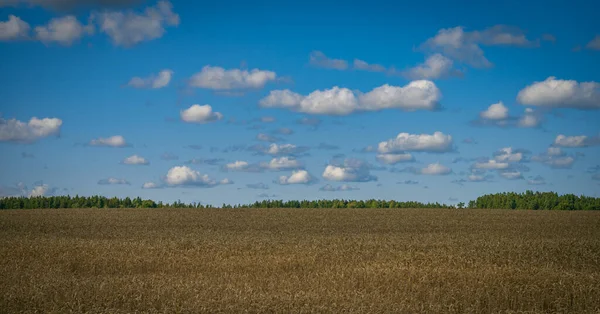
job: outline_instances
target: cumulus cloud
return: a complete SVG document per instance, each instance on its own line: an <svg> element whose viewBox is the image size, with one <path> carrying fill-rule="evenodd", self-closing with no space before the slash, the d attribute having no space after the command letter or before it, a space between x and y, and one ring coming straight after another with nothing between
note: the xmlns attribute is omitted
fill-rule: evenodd
<svg viewBox="0 0 600 314"><path fill-rule="evenodd" d="M549 147L546 152L535 156L532 156L531 160L537 162L544 164L552 168L560 169L563 168L571 168L574 162L575 162L575 158L571 156L567 156L559 147Z"/></svg>
<svg viewBox="0 0 600 314"><path fill-rule="evenodd" d="M99 180L97 183L97 184L102 185L130 185L130 184L127 180L123 179L122 179L111 177L108 178Z"/></svg>
<svg viewBox="0 0 600 314"><path fill-rule="evenodd" d="M376 158L380 162L384 164L393 165L403 162L409 162L414 161L414 157L410 154L406 153L402 154L378 154Z"/></svg>
<svg viewBox="0 0 600 314"><path fill-rule="evenodd" d="M310 60L310 64L317 67L340 70L345 70L348 68L348 64L345 60L335 59L328 58L323 52L319 51L312 51L309 58Z"/></svg>
<svg viewBox="0 0 600 314"><path fill-rule="evenodd" d="M447 77L453 75L461 75L460 71L454 70L453 72L453 61L450 59L438 53L430 56L425 60L425 62L407 70L402 72L402 75L410 79L435 79Z"/></svg>
<svg viewBox="0 0 600 314"><path fill-rule="evenodd" d="M217 121L222 119L223 115L219 112L213 112L211 105L201 105L195 104L187 109L181 111L180 114L181 120L188 123L200 123L200 124Z"/></svg>
<svg viewBox="0 0 600 314"><path fill-rule="evenodd" d="M493 170L497 170L506 169L510 167L509 163L505 162L499 162L495 160L491 159L485 162L477 162L473 164L473 168L478 169Z"/></svg>
<svg viewBox="0 0 600 314"><path fill-rule="evenodd" d="M246 185L247 188L254 189L261 189L265 190L270 188L269 187L267 184L260 182L259 183L249 184Z"/></svg>
<svg viewBox="0 0 600 314"><path fill-rule="evenodd" d="M360 70L374 72L385 72L386 70L387 69L383 66L378 64L370 64L362 60L358 59L354 59L353 64L353 68L357 70Z"/></svg>
<svg viewBox="0 0 600 314"><path fill-rule="evenodd" d="M278 77L275 72L256 69L249 70L231 69L227 70L223 68L208 65L203 67L201 71L193 75L189 81L190 86L195 87L216 90L254 89L263 88L268 82L273 81Z"/></svg>
<svg viewBox="0 0 600 314"><path fill-rule="evenodd" d="M288 155L294 155L299 154L305 152L309 149L308 147L298 146L291 144L279 144L273 143L266 147L262 145L258 145L248 148L261 154L266 154L275 156Z"/></svg>
<svg viewBox="0 0 600 314"><path fill-rule="evenodd" d="M223 184L230 184L230 180L222 180L218 181L210 177L206 174L203 174L186 166L176 166L169 169L166 175L163 179L166 185L172 187L184 186L203 187L212 187Z"/></svg>
<svg viewBox="0 0 600 314"><path fill-rule="evenodd" d="M305 170L296 170L298 171L293 171L291 175L287 176L281 176L274 182L281 185L300 184L309 184L315 181L315 179Z"/></svg>
<svg viewBox="0 0 600 314"><path fill-rule="evenodd" d="M479 120L473 123L477 125L492 125L502 127L512 127L516 126L524 128L534 128L539 126L542 121L542 115L530 108L526 108L524 114L520 117L511 117L509 114L509 110L501 100L499 102L491 105L479 114Z"/></svg>
<svg viewBox="0 0 600 314"><path fill-rule="evenodd" d="M18 17L13 15L9 15L7 22L0 22L0 41L7 41L29 39L29 32L31 28L29 24Z"/></svg>
<svg viewBox="0 0 600 314"><path fill-rule="evenodd" d="M518 94L517 101L522 104L527 105L554 108L596 109L600 109L600 83L594 82L578 82L574 80L563 80L552 77L548 77L545 81L539 82L535 82L521 90Z"/></svg>
<svg viewBox="0 0 600 314"><path fill-rule="evenodd" d="M224 165L223 168L224 170L235 171L242 171L248 169L248 168L250 165L248 162L244 161L234 161L236 162L229 163Z"/></svg>
<svg viewBox="0 0 600 314"><path fill-rule="evenodd" d="M28 194L28 197L33 197L46 196L51 195L55 193L56 189L50 188L49 185L45 184L35 186Z"/></svg>
<svg viewBox="0 0 600 314"><path fill-rule="evenodd" d="M264 162L260 163L260 168L276 171L288 170L299 169L304 168L301 162L293 158L289 157L281 157L279 158L274 158L268 162Z"/></svg>
<svg viewBox="0 0 600 314"><path fill-rule="evenodd" d="M148 181L150 182L146 182L142 185L142 189L157 189L162 187L158 184L154 182Z"/></svg>
<svg viewBox="0 0 600 314"><path fill-rule="evenodd" d="M522 179L523 177L520 171L512 170L506 170L508 171L503 171L499 172L500 176L501 176L506 179L513 180Z"/></svg>
<svg viewBox="0 0 600 314"><path fill-rule="evenodd" d="M600 135L596 136L588 136L584 135L576 136L568 136L561 134L555 138L553 145L556 147L564 147L568 148L581 147L585 147L597 145L600 145Z"/></svg>
<svg viewBox="0 0 600 314"><path fill-rule="evenodd" d="M485 68L493 65L484 55L481 45L486 45L488 46L499 45L529 47L537 45L537 41L532 41L527 39L523 31L518 28L504 25L497 25L480 31L467 31L461 26L439 30L437 34L421 45L421 49L441 53L453 59L476 68Z"/></svg>
<svg viewBox="0 0 600 314"><path fill-rule="evenodd" d="M125 158L122 162L123 164L130 165L149 165L149 161L142 157L138 155L132 155L132 156Z"/></svg>
<svg viewBox="0 0 600 314"><path fill-rule="evenodd" d="M108 11L94 14L93 17L97 19L100 31L109 36L114 45L118 46L131 47L144 41L148 41L162 37L166 31L164 27L171 26L178 26L180 22L179 15L172 11L173 7L171 3L167 1L159 1L155 6L147 7L144 12L140 13L132 11Z"/></svg>
<svg viewBox="0 0 600 314"><path fill-rule="evenodd" d="M480 117L483 119L494 120L503 120L508 118L508 109L500 100L500 102L490 105L487 110L484 111L480 113Z"/></svg>
<svg viewBox="0 0 600 314"><path fill-rule="evenodd" d="M134 88L146 88L159 89L168 86L169 83L173 75L173 70L165 69L161 71L156 75L151 75L145 78L139 77L134 77L129 81L127 85Z"/></svg>
<svg viewBox="0 0 600 314"><path fill-rule="evenodd" d="M354 187L346 184L340 185L342 186L335 187L329 184L327 184L319 189L322 191L334 192L337 191L348 191L359 190L359 188L358 187Z"/></svg>
<svg viewBox="0 0 600 314"><path fill-rule="evenodd" d="M587 43L586 48L589 49L596 50L600 50L600 35L596 35L591 41Z"/></svg>
<svg viewBox="0 0 600 314"><path fill-rule="evenodd" d="M357 182L377 181L377 177L370 174L370 169L369 165L365 162L361 160L355 159L347 159L341 164L331 164L326 167L322 175L323 178L330 181Z"/></svg>
<svg viewBox="0 0 600 314"><path fill-rule="evenodd" d="M527 108L525 109L525 113L518 121L518 125L519 127L528 128L533 128L537 127L541 124L542 120L542 119L541 115L536 112L532 109L531 108Z"/></svg>
<svg viewBox="0 0 600 314"><path fill-rule="evenodd" d="M524 156L524 151L522 150L516 150L511 147L501 148L498 152L494 153L495 157L494 157L497 162L519 162L523 160Z"/></svg>
<svg viewBox="0 0 600 314"><path fill-rule="evenodd" d="M440 153L452 151L452 147L453 143L452 136L443 134L442 132L435 132L431 135L427 134L419 134L399 133L396 138L384 142L380 142L378 146L378 152L383 154L390 153L402 153L407 151Z"/></svg>
<svg viewBox="0 0 600 314"><path fill-rule="evenodd" d="M395 108L407 111L424 110L435 110L438 106L442 94L433 82L424 80L410 82L404 87L385 85L378 87L367 93L354 92L349 89L336 86L330 89L314 91L306 96L301 95L288 90L272 90L269 95L259 101L259 105L264 108L283 108L298 112L327 115L347 115L357 111L375 111Z"/></svg>
<svg viewBox="0 0 600 314"><path fill-rule="evenodd" d="M54 135L58 135L63 122L61 119L55 118L47 118L39 119L36 117L31 118L28 123L13 119L6 120L0 117L0 142L10 142L31 143L43 138Z"/></svg>
<svg viewBox="0 0 600 314"><path fill-rule="evenodd" d="M75 41L79 40L86 34L91 35L94 33L95 29L92 24L84 25L78 21L76 17L72 15L69 15L64 17L51 19L47 25L35 27L36 38L42 42L47 44L55 42L65 46L70 46Z"/></svg>
<svg viewBox="0 0 600 314"><path fill-rule="evenodd" d="M431 175L447 175L451 173L452 173L452 169L445 166L439 163L434 163L432 164L428 164L426 167L422 168L409 167L402 170L400 171L403 172L410 172L414 174Z"/></svg>
<svg viewBox="0 0 600 314"><path fill-rule="evenodd" d="M94 139L89 142L89 145L94 146L118 147L121 148L121 147L125 147L129 145L126 141L124 137L120 135L117 135L106 138L101 137L97 139Z"/></svg>

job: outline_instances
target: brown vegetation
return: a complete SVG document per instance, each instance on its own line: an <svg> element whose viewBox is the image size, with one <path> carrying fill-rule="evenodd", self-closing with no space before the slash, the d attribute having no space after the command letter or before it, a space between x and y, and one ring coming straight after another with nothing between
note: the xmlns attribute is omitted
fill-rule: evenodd
<svg viewBox="0 0 600 314"><path fill-rule="evenodd" d="M458 210L318 209L282 209L222 210L218 209L94 210L49 210L0 211L0 312L208 312L408 312L600 312L600 212L587 212Z"/></svg>

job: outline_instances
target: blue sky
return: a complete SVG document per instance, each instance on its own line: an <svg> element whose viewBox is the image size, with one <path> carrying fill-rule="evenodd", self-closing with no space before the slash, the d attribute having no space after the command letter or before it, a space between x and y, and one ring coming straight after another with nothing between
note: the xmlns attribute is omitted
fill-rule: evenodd
<svg viewBox="0 0 600 314"><path fill-rule="evenodd" d="M438 1L398 4L371 2L285 4L281 2L207 4L188 1L123 1L117 6L111 0L0 0L0 41L2 80L0 86L0 195L100 194L107 196L139 196L156 200L213 203L246 203L266 197L279 199L366 198L447 202L466 201L484 193L535 190L600 196L600 22L597 18L598 5L588 1L508 1L494 5Z"/></svg>

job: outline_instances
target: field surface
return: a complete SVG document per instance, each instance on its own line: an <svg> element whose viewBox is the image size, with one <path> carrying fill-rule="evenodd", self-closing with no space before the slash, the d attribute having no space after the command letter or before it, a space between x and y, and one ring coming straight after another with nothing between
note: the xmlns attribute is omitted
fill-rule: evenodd
<svg viewBox="0 0 600 314"><path fill-rule="evenodd" d="M0 211L0 312L81 313L177 312L181 313L258 312L295 313L299 312L416 313L454 312L463 313L527 312L532 313L562 312L593 313L600 311L600 212L478 210L332 209L175 210L139 210L74 209L70 210L38 210Z"/></svg>

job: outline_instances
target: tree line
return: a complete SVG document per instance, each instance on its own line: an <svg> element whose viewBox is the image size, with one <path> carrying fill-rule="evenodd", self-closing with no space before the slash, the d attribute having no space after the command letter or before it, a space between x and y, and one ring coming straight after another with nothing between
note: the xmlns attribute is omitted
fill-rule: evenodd
<svg viewBox="0 0 600 314"><path fill-rule="evenodd" d="M119 198L115 197L109 198L97 195L87 197L78 195L73 197L67 196L10 197L0 198L0 209L91 208L214 208L214 206L197 203L185 203L178 201L171 203L156 202L148 199L134 198ZM527 191L523 193L499 193L480 196L475 200L469 201L467 208L496 209L522 209L545 210L600 210L600 198L578 196L571 194L559 195L554 192L537 192ZM405 202L370 199L371 200L354 200L335 199L331 200L267 200L259 201L249 204L222 204L219 208L465 208L465 203L461 202L456 205L451 205L440 203L426 203L410 201Z"/></svg>

